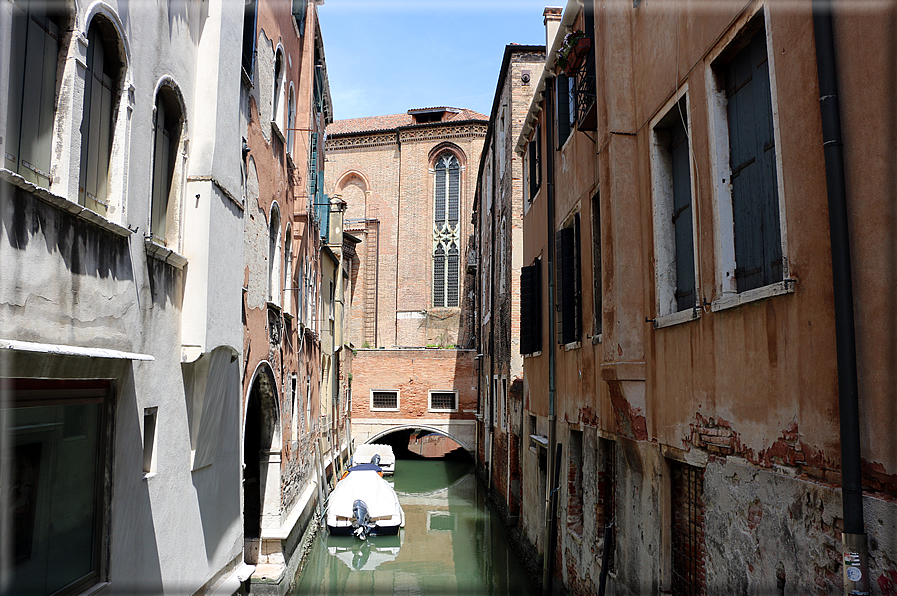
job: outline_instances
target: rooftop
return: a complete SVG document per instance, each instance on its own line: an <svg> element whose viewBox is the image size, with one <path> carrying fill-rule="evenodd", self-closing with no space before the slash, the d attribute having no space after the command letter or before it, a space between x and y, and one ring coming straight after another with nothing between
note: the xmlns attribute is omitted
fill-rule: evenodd
<svg viewBox="0 0 897 596"><path fill-rule="evenodd" d="M456 122L475 120L488 121L488 116L468 109L441 106L437 107L412 109L403 114L397 114L340 120L335 121L326 128L328 136L369 132L395 130L402 127L413 126L422 126L435 123ZM441 115L440 119L433 119L433 115Z"/></svg>

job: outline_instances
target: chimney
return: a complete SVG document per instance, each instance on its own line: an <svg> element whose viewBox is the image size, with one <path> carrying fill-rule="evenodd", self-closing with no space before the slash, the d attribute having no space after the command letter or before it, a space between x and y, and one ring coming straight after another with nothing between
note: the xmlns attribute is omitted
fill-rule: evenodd
<svg viewBox="0 0 897 596"><path fill-rule="evenodd" d="M545 29L546 29L546 52L550 52L554 40L561 22L563 9L562 7L546 7L543 12Z"/></svg>

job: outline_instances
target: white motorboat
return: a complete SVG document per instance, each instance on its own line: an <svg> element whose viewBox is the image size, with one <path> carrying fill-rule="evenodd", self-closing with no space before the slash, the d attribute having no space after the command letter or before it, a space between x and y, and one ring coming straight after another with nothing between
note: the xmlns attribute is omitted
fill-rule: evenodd
<svg viewBox="0 0 897 596"><path fill-rule="evenodd" d="M364 540L369 535L396 535L404 524L404 512L393 488L382 476L380 467L374 463L354 465L337 484L330 496L326 514L326 522L331 535L353 535Z"/></svg>
<svg viewBox="0 0 897 596"><path fill-rule="evenodd" d="M364 463L371 462L374 455L378 455L380 459L378 464L381 468L384 476L394 475L396 459L392 447L385 444L362 444L357 447L353 456L353 465L357 465Z"/></svg>

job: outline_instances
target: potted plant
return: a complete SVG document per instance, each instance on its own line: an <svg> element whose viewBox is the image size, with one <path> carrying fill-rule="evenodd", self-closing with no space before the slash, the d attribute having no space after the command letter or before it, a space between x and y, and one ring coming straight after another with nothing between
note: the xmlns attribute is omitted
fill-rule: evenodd
<svg viewBox="0 0 897 596"><path fill-rule="evenodd" d="M563 70L568 76L572 76L581 65L591 47L591 41L582 30L578 30L567 33L561 46L558 51L557 66Z"/></svg>

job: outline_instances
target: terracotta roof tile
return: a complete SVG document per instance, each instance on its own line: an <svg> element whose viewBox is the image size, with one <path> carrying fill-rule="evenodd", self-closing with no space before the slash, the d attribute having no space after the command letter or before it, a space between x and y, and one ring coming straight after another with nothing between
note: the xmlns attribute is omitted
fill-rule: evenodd
<svg viewBox="0 0 897 596"><path fill-rule="evenodd" d="M414 125L414 117L408 113L403 114L396 114L340 120L335 121L327 127L327 135L335 135L394 130L401 127ZM472 110L442 107L409 110L412 112L444 110L450 110L445 121L456 121L479 120L488 121L488 116ZM422 127L434 123L422 123Z"/></svg>

